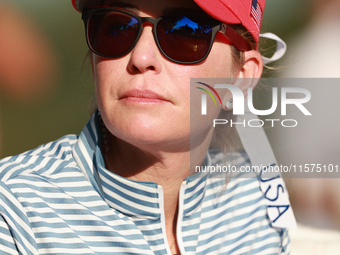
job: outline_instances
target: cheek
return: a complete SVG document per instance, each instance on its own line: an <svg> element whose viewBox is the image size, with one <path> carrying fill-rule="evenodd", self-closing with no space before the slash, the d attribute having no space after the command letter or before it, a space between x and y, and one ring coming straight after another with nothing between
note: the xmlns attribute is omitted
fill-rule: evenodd
<svg viewBox="0 0 340 255"><path fill-rule="evenodd" d="M94 80L96 84L97 85L102 84L104 80L105 81L109 79L110 79L110 74L112 69L112 61L108 60L104 60L104 59L96 55L92 57L92 68Z"/></svg>
<svg viewBox="0 0 340 255"><path fill-rule="evenodd" d="M235 75L234 67L232 65L231 48L229 45L220 43L215 43L209 55L205 61L200 64L192 67L190 77L202 79L202 81L212 86L215 84L209 84L209 83L213 81L203 79L206 78L229 78ZM190 105L190 120L191 134L202 134L202 132L207 132L212 128L213 119L217 119L221 109L218 102L218 106L217 107L208 94L206 99L207 107L207 114L202 116L201 111L201 97L204 93L196 87L203 87L193 83L190 86L190 96L191 100ZM224 90L218 91L219 95L223 94ZM222 103L224 103L222 96Z"/></svg>
<svg viewBox="0 0 340 255"><path fill-rule="evenodd" d="M110 80L115 80L115 78L122 76L122 74L127 72L125 68L121 68L127 66L127 59L109 59L98 56L92 53L91 57L91 61L93 76L95 80L95 82L100 81L100 82Z"/></svg>
<svg viewBox="0 0 340 255"><path fill-rule="evenodd" d="M100 63L94 67L94 73L95 91L96 99L99 109L101 109L101 105L104 99L103 96L106 94L108 94L106 90L110 89L106 86L105 85L105 79L103 73L105 73L105 69L101 67Z"/></svg>
<svg viewBox="0 0 340 255"><path fill-rule="evenodd" d="M206 67L204 71L203 72L206 76L206 78L229 78L233 76L234 70L232 58L231 53L231 46L227 44L218 42L215 42L212 48L210 53L205 62Z"/></svg>
<svg viewBox="0 0 340 255"><path fill-rule="evenodd" d="M94 81L95 83L95 87L97 99L97 103L101 101L98 101L98 97L101 90L101 89L100 85L103 84L103 73L105 73L105 63L104 65L103 61L99 61L99 59L96 55L92 54L91 57L91 63Z"/></svg>
<svg viewBox="0 0 340 255"><path fill-rule="evenodd" d="M119 73L122 68L119 69L116 62L112 60L106 59L95 55L91 57L92 70L95 84L96 98L99 106L102 101L105 101L105 97L115 97L113 89L116 86L113 86L118 79L120 75Z"/></svg>

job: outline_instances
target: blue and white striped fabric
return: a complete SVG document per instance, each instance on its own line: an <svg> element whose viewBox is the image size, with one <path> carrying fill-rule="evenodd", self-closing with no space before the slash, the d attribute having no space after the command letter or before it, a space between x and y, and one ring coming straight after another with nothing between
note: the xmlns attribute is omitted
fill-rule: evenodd
<svg viewBox="0 0 340 255"><path fill-rule="evenodd" d="M98 115L95 114L85 128L79 137L70 135L17 156L5 158L0 163L0 254L149 254L169 254L170 250L166 240L164 217L162 188L155 183L134 181L118 176L104 168L103 160L99 147ZM180 192L177 231L178 244L182 254L289 254L289 240L286 229L273 228L267 214L266 203L257 178L231 178L226 186L226 178L213 178L209 175L200 173L191 176L184 180ZM249 161L240 155L232 160L238 165L248 164ZM211 160L213 164L220 162L220 155L211 154Z"/></svg>

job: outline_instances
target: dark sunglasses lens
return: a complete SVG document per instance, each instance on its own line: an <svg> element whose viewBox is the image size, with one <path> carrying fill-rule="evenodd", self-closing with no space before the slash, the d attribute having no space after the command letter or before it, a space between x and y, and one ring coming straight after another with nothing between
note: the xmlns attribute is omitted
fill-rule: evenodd
<svg viewBox="0 0 340 255"><path fill-rule="evenodd" d="M92 14L88 22L88 29L87 33L88 39L90 46L96 53L109 57L119 57L124 55L128 53L131 48L134 44L138 35L139 28L139 24L137 19L127 14L115 11L99 11Z"/></svg>
<svg viewBox="0 0 340 255"><path fill-rule="evenodd" d="M165 17L157 24L157 35L160 46L166 55L177 61L186 62L195 62L203 59L209 50L212 36L212 30L211 26L201 20L197 20L197 18L190 18L183 16L179 16L177 17Z"/></svg>

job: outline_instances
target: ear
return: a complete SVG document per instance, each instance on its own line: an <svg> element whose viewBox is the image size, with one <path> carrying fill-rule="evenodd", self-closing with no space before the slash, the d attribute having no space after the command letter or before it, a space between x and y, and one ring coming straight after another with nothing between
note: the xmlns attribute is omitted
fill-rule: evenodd
<svg viewBox="0 0 340 255"><path fill-rule="evenodd" d="M247 93L249 87L250 88L254 89L258 83L258 81L262 74L263 70L263 62L261 54L256 50L250 50L252 51L248 51L244 52L244 57L245 61L243 66L240 70L238 74L238 81L236 81L235 85L239 87L243 92L245 97L247 97Z"/></svg>
<svg viewBox="0 0 340 255"><path fill-rule="evenodd" d="M250 50L252 51L248 51L244 52L244 64L240 71L239 72L239 78L260 78L262 74L263 70L263 62L261 54L256 50Z"/></svg>
<svg viewBox="0 0 340 255"><path fill-rule="evenodd" d="M258 83L258 81L262 75L263 67L263 62L261 54L255 50L244 52L244 64L239 70L236 74L237 78L233 81L233 85L238 87L243 93L245 99L248 95L248 88L254 89ZM232 97L231 92L226 92L223 97L223 110L231 110L226 107L224 102L228 102Z"/></svg>

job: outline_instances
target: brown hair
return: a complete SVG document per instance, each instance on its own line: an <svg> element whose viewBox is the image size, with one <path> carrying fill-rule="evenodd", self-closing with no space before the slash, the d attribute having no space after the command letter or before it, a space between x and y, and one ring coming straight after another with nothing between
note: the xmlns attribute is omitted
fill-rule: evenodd
<svg viewBox="0 0 340 255"><path fill-rule="evenodd" d="M213 148L216 148L220 150L225 153L230 152L237 151L242 149L242 143L234 126L232 127L226 128L218 125L215 130L211 144ZM257 50L257 45L255 40L251 33L241 24L237 24L235 25L230 25L233 29L239 33L248 43L250 47L250 50ZM234 68L240 68L245 64L244 52L240 51L234 46L232 44L231 49L231 55ZM222 110L218 118L222 119L226 119L235 121L235 117L231 111L224 111Z"/></svg>
<svg viewBox="0 0 340 255"><path fill-rule="evenodd" d="M244 26L240 24L235 24L237 25L230 25L230 27L234 29L236 31L247 41L249 45L251 50L255 50L257 48L256 46L256 42L252 35ZM244 52L240 51L234 46L232 44L232 53L231 51L234 66L237 67L241 67L243 66L245 61L244 58Z"/></svg>

